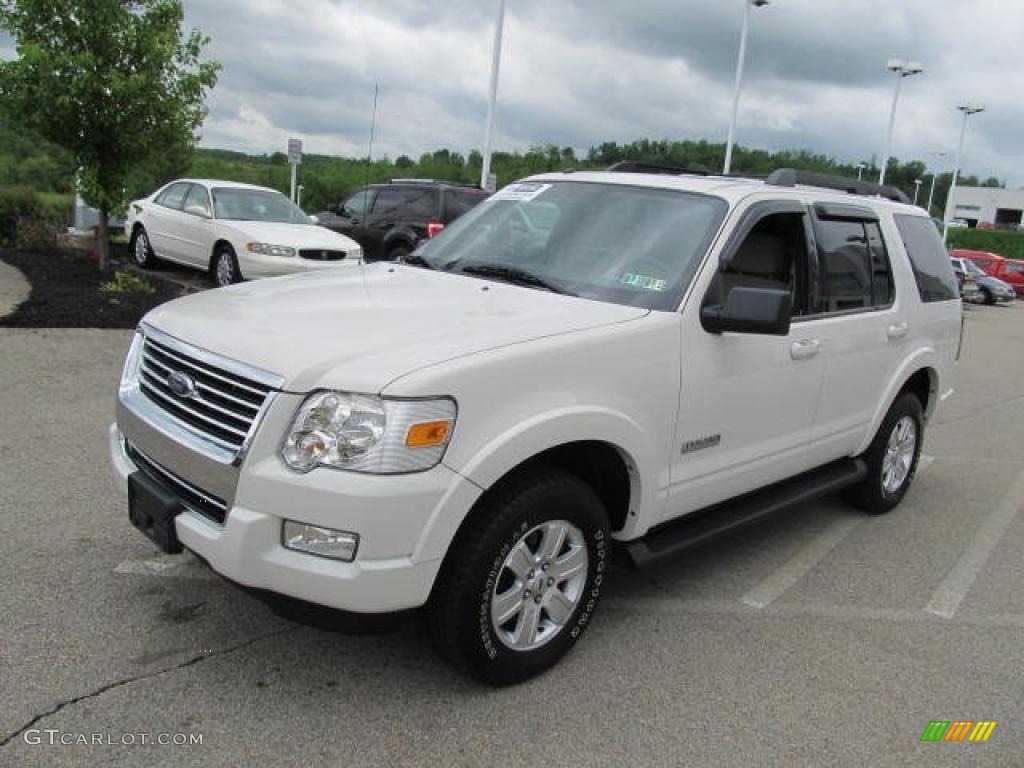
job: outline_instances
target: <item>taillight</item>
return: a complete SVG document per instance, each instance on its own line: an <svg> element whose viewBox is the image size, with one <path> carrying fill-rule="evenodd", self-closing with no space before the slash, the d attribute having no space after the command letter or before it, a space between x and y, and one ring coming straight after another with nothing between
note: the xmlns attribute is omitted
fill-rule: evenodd
<svg viewBox="0 0 1024 768"><path fill-rule="evenodd" d="M437 221L431 221L426 224L427 238L433 238L442 232L445 227L444 223Z"/></svg>

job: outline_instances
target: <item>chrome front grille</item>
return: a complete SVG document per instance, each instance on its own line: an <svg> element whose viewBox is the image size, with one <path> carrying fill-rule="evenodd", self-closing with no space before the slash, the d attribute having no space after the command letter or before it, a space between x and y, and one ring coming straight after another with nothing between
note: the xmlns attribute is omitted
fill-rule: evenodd
<svg viewBox="0 0 1024 768"><path fill-rule="evenodd" d="M192 347L152 329L146 327L138 374L138 384L142 393L162 410L202 438L237 455L243 450L271 394L282 382L278 377Z"/></svg>

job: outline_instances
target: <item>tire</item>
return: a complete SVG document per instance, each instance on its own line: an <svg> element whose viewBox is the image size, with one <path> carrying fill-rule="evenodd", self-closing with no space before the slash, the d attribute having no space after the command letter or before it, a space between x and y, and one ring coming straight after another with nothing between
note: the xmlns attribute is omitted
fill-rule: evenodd
<svg viewBox="0 0 1024 768"><path fill-rule="evenodd" d="M867 476L847 492L848 500L871 515L885 514L897 506L906 494L915 476L923 442L923 408L916 395L906 392L899 396L889 410L871 444L862 457L867 462Z"/></svg>
<svg viewBox="0 0 1024 768"><path fill-rule="evenodd" d="M494 487L455 539L434 589L427 616L433 642L440 653L460 669L482 683L499 686L517 683L539 674L559 661L572 647L592 620L606 578L610 530L604 506L591 487L575 476L555 468L539 466ZM543 557L545 546L558 553L552 558ZM493 615L504 609L505 622Z"/></svg>
<svg viewBox="0 0 1024 768"><path fill-rule="evenodd" d="M988 305L992 305L996 303L993 294L989 290L985 288L981 288L979 291L979 303Z"/></svg>
<svg viewBox="0 0 1024 768"><path fill-rule="evenodd" d="M388 252L388 261L403 261L412 252L406 245L397 245Z"/></svg>
<svg viewBox="0 0 1024 768"><path fill-rule="evenodd" d="M150 243L148 239L148 234L144 228L139 225L133 232L130 244L130 254L133 262L139 267L148 269L154 267L158 261L153 251Z"/></svg>
<svg viewBox="0 0 1024 768"><path fill-rule="evenodd" d="M213 282L216 286L222 287L241 282L242 277L234 251L230 246L222 245L216 252L211 262L210 273Z"/></svg>

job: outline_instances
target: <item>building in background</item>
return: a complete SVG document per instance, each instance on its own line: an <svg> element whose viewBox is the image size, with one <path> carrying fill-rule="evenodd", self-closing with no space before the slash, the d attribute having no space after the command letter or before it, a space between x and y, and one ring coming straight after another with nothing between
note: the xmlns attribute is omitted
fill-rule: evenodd
<svg viewBox="0 0 1024 768"><path fill-rule="evenodd" d="M998 229L1020 229L1024 218L1024 189L1006 189L990 187L957 187L954 192L952 218L964 221L971 227L986 227L991 226Z"/></svg>

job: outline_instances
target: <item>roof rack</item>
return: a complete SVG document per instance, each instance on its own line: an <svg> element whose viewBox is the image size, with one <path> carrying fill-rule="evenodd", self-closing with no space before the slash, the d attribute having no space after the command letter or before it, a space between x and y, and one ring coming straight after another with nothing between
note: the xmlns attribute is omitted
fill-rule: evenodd
<svg viewBox="0 0 1024 768"><path fill-rule="evenodd" d="M904 192L892 186L876 184L860 180L834 175L788 168L780 168L769 174L765 180L765 184L783 187L793 187L797 184L835 190L857 195L870 196L879 196L897 202L911 204L910 199Z"/></svg>
<svg viewBox="0 0 1024 768"><path fill-rule="evenodd" d="M691 175L708 176L707 172L703 171L678 167L661 165L627 160L618 162L610 166L607 170L608 172L629 173L639 173L669 175Z"/></svg>

